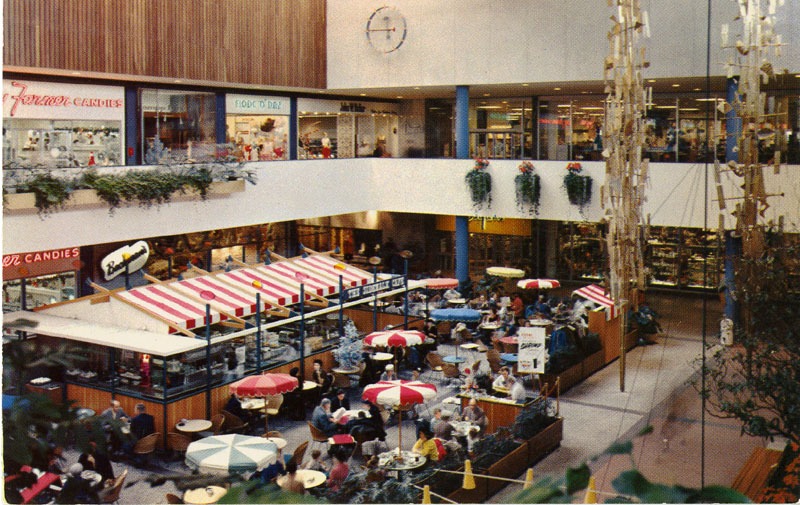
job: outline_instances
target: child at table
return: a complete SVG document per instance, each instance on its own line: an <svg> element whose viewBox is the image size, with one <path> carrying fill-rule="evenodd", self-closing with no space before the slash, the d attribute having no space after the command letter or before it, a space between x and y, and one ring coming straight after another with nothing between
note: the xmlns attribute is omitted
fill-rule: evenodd
<svg viewBox="0 0 800 505"><path fill-rule="evenodd" d="M321 459L321 450L316 449L311 452L311 459L303 464L303 469L313 470L322 472L327 475L328 469L325 463Z"/></svg>

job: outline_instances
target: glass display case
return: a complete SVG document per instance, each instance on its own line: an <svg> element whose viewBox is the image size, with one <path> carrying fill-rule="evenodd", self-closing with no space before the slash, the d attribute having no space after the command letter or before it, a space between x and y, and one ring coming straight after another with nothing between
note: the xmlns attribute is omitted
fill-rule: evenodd
<svg viewBox="0 0 800 505"><path fill-rule="evenodd" d="M605 238L605 229L604 224L565 222L559 224L558 233L558 253L557 272L558 278L573 280L589 280L596 281L602 279L607 264Z"/></svg>
<svg viewBox="0 0 800 505"><path fill-rule="evenodd" d="M658 286L697 289L716 289L721 282L724 265L723 258L723 246L716 232L693 228L659 227L651 227L647 240L646 263L650 270L649 282L651 286Z"/></svg>

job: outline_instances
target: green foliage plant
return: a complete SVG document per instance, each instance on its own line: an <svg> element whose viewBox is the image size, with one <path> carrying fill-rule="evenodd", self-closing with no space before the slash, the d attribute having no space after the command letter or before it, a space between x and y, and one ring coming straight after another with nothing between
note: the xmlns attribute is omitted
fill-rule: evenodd
<svg viewBox="0 0 800 505"><path fill-rule="evenodd" d="M475 160L473 168L466 173L465 180L469 188L473 209L481 209L485 203L487 207L491 207L491 192L492 186L491 175L485 170L489 165L489 161L484 159L479 158Z"/></svg>
<svg viewBox="0 0 800 505"><path fill-rule="evenodd" d="M522 161L518 167L520 172L515 178L515 194L517 207L521 210L527 206L530 214L538 215L540 203L541 189L540 175L534 173L534 165L529 161Z"/></svg>
<svg viewBox="0 0 800 505"><path fill-rule="evenodd" d="M571 162L566 166L567 172L563 180L563 186L567 193L568 198L571 204L579 206L582 210L591 202L592 192L592 180L591 176L585 175L580 175L582 168L581 164L577 162Z"/></svg>
<svg viewBox="0 0 800 505"><path fill-rule="evenodd" d="M40 215L45 215L64 207L73 189L70 181L55 177L49 170L38 171L38 169L35 174L17 187L17 193L34 193L35 197L35 205Z"/></svg>

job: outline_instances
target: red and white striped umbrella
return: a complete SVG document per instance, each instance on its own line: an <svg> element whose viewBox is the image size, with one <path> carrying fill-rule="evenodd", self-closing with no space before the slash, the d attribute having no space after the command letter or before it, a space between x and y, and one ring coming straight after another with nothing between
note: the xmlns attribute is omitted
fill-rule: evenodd
<svg viewBox="0 0 800 505"><path fill-rule="evenodd" d="M422 344L425 339L425 334L419 331L413 330L406 330L404 331L380 331L371 333L365 337L364 342L365 344L378 347L407 347Z"/></svg>
<svg viewBox="0 0 800 505"><path fill-rule="evenodd" d="M396 380L391 381L382 381L366 386L362 394L362 399L371 401L373 403L391 407L398 407L399 417L398 446L402 451L402 417L403 407L408 407L412 405L423 403L436 397L437 388L434 385L418 381Z"/></svg>
<svg viewBox="0 0 800 505"><path fill-rule="evenodd" d="M553 279L524 279L517 282L517 286L522 289L547 289L556 288L560 287L560 281Z"/></svg>
<svg viewBox="0 0 800 505"><path fill-rule="evenodd" d="M297 377L283 373L269 373L265 374L248 376L230 385L230 392L240 397L262 397L280 394L291 391L297 388L299 384Z"/></svg>
<svg viewBox="0 0 800 505"><path fill-rule="evenodd" d="M424 280L425 286L429 289L454 289L458 287L459 283L458 279L452 278L430 278Z"/></svg>

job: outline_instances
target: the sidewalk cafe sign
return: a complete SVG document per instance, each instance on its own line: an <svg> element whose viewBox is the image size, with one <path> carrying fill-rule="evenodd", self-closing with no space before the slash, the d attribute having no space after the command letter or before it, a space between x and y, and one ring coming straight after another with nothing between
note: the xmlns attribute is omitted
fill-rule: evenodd
<svg viewBox="0 0 800 505"><path fill-rule="evenodd" d="M545 328L541 327L522 327L518 329L518 358L517 369L519 373L544 373L545 369L546 356L545 343L546 335Z"/></svg>
<svg viewBox="0 0 800 505"><path fill-rule="evenodd" d="M342 301L352 300L387 290L400 288L405 286L405 278L402 276L398 276L390 279L380 281L356 287L343 290L342 295Z"/></svg>

